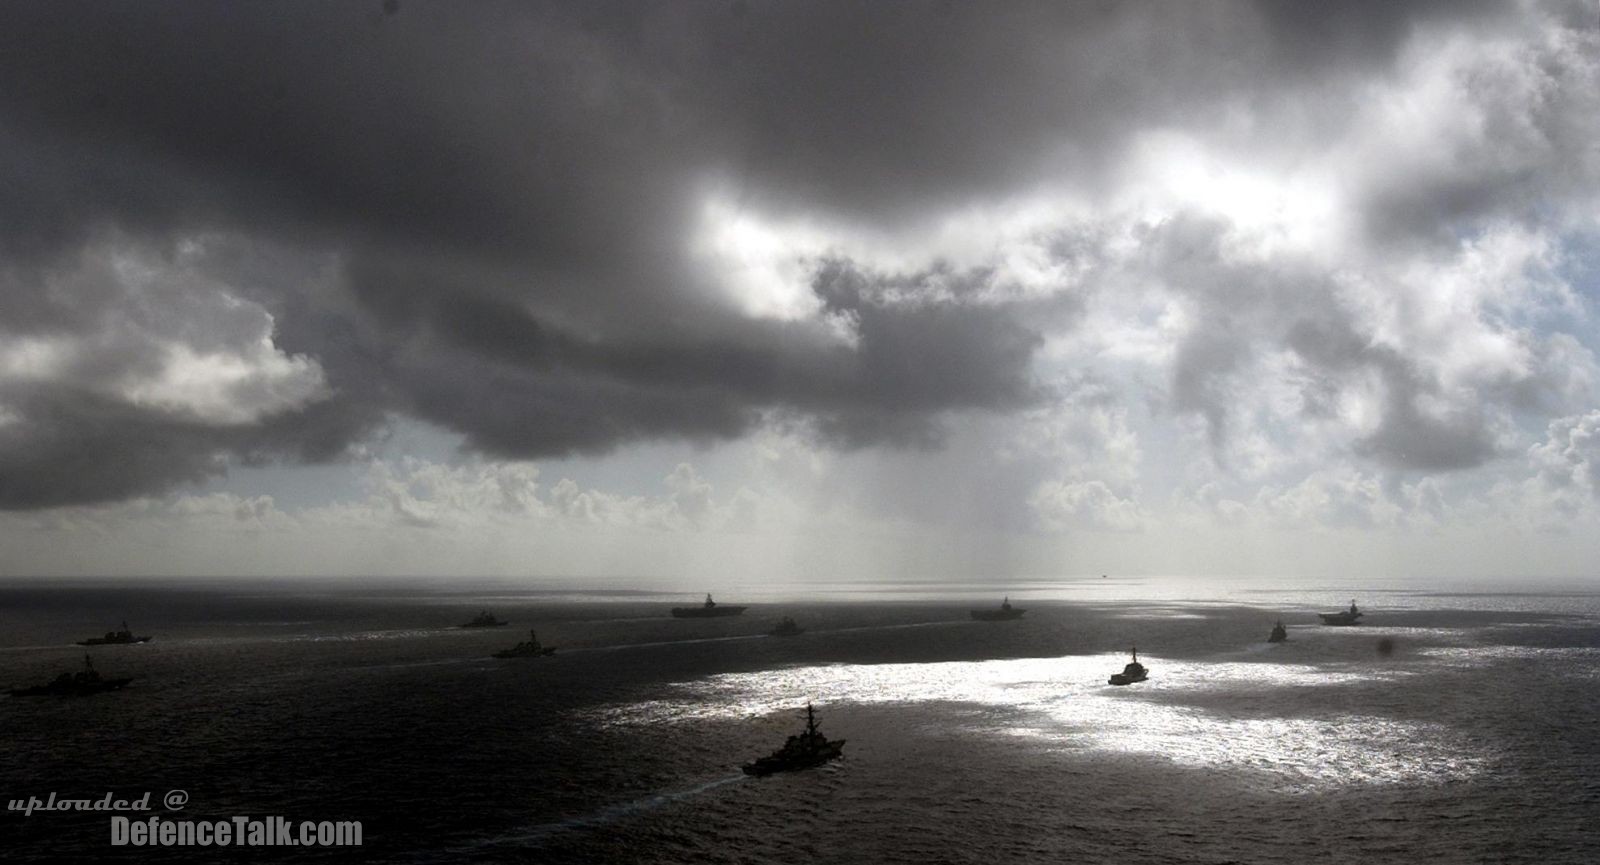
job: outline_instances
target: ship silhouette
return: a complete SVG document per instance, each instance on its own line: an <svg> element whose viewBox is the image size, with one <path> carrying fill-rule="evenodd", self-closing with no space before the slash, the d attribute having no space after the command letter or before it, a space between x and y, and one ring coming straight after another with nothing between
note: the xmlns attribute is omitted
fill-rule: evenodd
<svg viewBox="0 0 1600 865"><path fill-rule="evenodd" d="M1003 601L999 609L987 610L970 610L972 620L983 621L1001 621L1019 619L1027 610L1011 607L1008 595Z"/></svg>
<svg viewBox="0 0 1600 865"><path fill-rule="evenodd" d="M1348 610L1335 613L1318 613L1324 624L1334 626L1351 626L1359 624L1358 620L1364 615L1357 607L1356 603L1353 599Z"/></svg>
<svg viewBox="0 0 1600 865"><path fill-rule="evenodd" d="M797 636L805 632L805 629L799 626L791 617L785 616L779 624L773 630L769 632L769 636L777 636L781 637L792 636Z"/></svg>
<svg viewBox="0 0 1600 865"><path fill-rule="evenodd" d="M505 659L527 657L547 656L555 653L556 648L543 646L538 639L534 630L530 628L528 641L520 642L511 648L494 653L492 657Z"/></svg>
<svg viewBox="0 0 1600 865"><path fill-rule="evenodd" d="M1268 643L1277 643L1285 641L1287 637L1286 629L1282 622L1278 621L1273 628L1268 639Z"/></svg>
<svg viewBox="0 0 1600 865"><path fill-rule="evenodd" d="M510 625L508 621L499 620L492 614L486 611L480 611L480 613L471 620L458 627L465 628L496 627Z"/></svg>
<svg viewBox="0 0 1600 865"><path fill-rule="evenodd" d="M132 677L112 679L103 678L94 668L91 657L84 655L84 669L75 673L62 673L49 683L28 688L9 690L12 697L48 696L85 696L103 692L121 689L132 681Z"/></svg>
<svg viewBox="0 0 1600 865"><path fill-rule="evenodd" d="M782 748L770 755L743 766L742 771L747 775L764 776L779 772L796 771L822 765L841 756L846 739L829 740L821 733L816 724L812 705L808 702L806 709L806 729L798 734L790 736Z"/></svg>
<svg viewBox="0 0 1600 865"><path fill-rule="evenodd" d="M107 631L103 637L94 637L75 643L84 646L131 644L150 642L151 636L137 637L133 634L124 620L120 631Z"/></svg>
<svg viewBox="0 0 1600 865"><path fill-rule="evenodd" d="M677 618L698 618L736 616L741 614L749 607L741 606L717 605L709 592L703 604L697 607L682 607L672 608L671 615Z"/></svg>
<svg viewBox="0 0 1600 865"><path fill-rule="evenodd" d="M1126 665L1121 673L1112 675L1109 679L1109 685L1126 685L1145 681L1148 677L1146 668L1138 662L1136 646L1132 650L1132 661Z"/></svg>

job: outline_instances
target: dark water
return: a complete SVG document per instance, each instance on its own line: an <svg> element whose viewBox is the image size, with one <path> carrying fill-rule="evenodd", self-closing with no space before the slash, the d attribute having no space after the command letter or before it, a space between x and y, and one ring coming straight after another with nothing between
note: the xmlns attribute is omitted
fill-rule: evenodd
<svg viewBox="0 0 1600 865"><path fill-rule="evenodd" d="M1475 594L1329 587L1266 592L1247 585L1097 581L1008 586L1028 616L1015 623L971 623L966 609L997 602L993 592L958 586L817 587L785 594L726 591L725 602L754 602L742 618L696 621L663 616L686 595L224 583L111 588L43 582L0 585L0 684L16 688L73 668L84 651L68 644L127 620L154 643L91 649L103 674L137 676L127 691L78 699L0 699L0 797L153 794L158 815L213 819L242 815L363 821L365 846L352 850L110 848L106 814L0 813L6 862L130 859L163 861L848 862L1597 862L1600 854L1600 594L1577 592ZM782 744L807 699L816 701L825 733L849 739L845 760L816 771L752 780L737 766ZM488 653L516 642L530 626L561 651L552 658L496 661ZM1135 640L1152 679L1127 689L1104 684ZM1357 594L1369 613L1366 627L1319 627L1312 612L1345 606ZM472 632L452 628L484 606L514 625ZM791 640L761 635L785 614L810 629ZM174 788L190 794L183 812L161 810L161 795ZM1289 643L1263 643L1277 617L1290 625Z"/></svg>

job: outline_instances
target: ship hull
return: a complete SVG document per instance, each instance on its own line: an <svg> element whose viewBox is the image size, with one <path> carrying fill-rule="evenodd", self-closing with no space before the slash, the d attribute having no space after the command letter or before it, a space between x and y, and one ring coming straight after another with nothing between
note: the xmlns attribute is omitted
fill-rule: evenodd
<svg viewBox="0 0 1600 865"><path fill-rule="evenodd" d="M672 608L671 615L676 618L712 618L734 616L742 614L749 607L743 606L724 606L720 605L712 608L697 607L691 608Z"/></svg>
<svg viewBox="0 0 1600 865"><path fill-rule="evenodd" d="M86 640L77 642L76 645L87 646L114 645L124 645L139 644L148 642L153 638L149 637L137 637L130 639L120 639L90 638Z"/></svg>
<svg viewBox="0 0 1600 865"><path fill-rule="evenodd" d="M468 623L458 626L461 628L478 628L501 627L509 625L511 622L497 622L493 623Z"/></svg>
<svg viewBox="0 0 1600 865"><path fill-rule="evenodd" d="M59 696L86 696L107 691L120 690L133 680L131 678L103 680L89 684L74 683L66 686L58 686L46 685L23 689L13 689L8 692L14 697Z"/></svg>
<svg viewBox="0 0 1600 865"><path fill-rule="evenodd" d="M970 610L971 619L978 621L1003 621L1020 619L1027 610L1013 609L1011 610Z"/></svg>
<svg viewBox="0 0 1600 865"><path fill-rule="evenodd" d="M552 647L545 647L536 652L525 652L505 651L494 653L492 657L503 659L511 659L527 657L541 657L551 655L556 652L556 648Z"/></svg>
<svg viewBox="0 0 1600 865"><path fill-rule="evenodd" d="M1335 614L1318 614L1324 624L1331 626L1354 626L1359 624L1360 615L1352 616L1348 613L1337 613Z"/></svg>
<svg viewBox="0 0 1600 865"><path fill-rule="evenodd" d="M773 758L763 758L741 767L744 774L761 777L782 772L799 771L820 766L842 756L842 749L846 740L831 741L828 748L814 755L801 759L780 760Z"/></svg>

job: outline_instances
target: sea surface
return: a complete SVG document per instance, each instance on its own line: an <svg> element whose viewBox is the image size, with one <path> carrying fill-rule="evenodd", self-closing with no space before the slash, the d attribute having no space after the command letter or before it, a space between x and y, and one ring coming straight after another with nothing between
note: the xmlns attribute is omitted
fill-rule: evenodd
<svg viewBox="0 0 1600 865"><path fill-rule="evenodd" d="M0 687L24 687L76 668L87 650L104 676L136 676L126 691L81 698L0 698L0 799L152 795L162 819L252 817L362 821L360 849L179 849L111 847L106 813L0 812L0 859L18 863L113 860L186 861L909 863L1596 863L1600 848L1600 590L1447 590L1340 582L1285 588L1269 580L1095 579L717 587L719 602L751 606L738 618L678 621L666 612L700 596L575 582L477 585L336 582L11 580L0 584ZM799 728L810 701L827 736L847 739L844 759L817 770L753 779L739 765L773 750ZM153 643L85 649L71 644L125 620ZM529 627L559 653L542 659L495 660L489 654L523 639ZM1135 644L1151 679L1128 688L1107 685ZM1314 613L1345 608L1354 597L1367 613L1362 627L1323 627ZM972 622L968 609L997 606L1004 595L1028 613L1015 622ZM459 629L480 608L512 622L507 628ZM765 636L784 614L808 630L792 639ZM1275 620L1288 624L1287 643L1264 642ZM161 805L170 790L188 794L181 811Z"/></svg>

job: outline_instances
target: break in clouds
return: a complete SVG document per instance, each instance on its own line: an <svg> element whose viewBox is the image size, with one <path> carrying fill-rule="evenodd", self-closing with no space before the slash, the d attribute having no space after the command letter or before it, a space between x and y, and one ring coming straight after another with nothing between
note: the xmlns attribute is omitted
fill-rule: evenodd
<svg viewBox="0 0 1600 865"><path fill-rule="evenodd" d="M847 500L887 519L938 522L951 484L973 491L987 529L1138 532L1169 524L1433 525L1495 511L1569 516L1588 509L1600 478L1593 295L1600 252L1600 12L1591 2L1266 4L402 3L154 4L9 3L0 12L0 509L34 511L182 494L237 467L315 465L355 460L399 422L447 430L483 465L622 454L662 441L796 450L871 474L870 490L849 491L853 469L810 483L811 502ZM552 483L537 502L542 513L565 505Z"/></svg>

